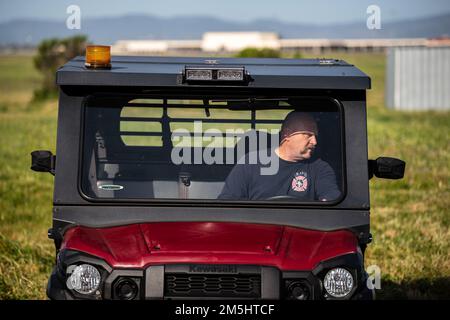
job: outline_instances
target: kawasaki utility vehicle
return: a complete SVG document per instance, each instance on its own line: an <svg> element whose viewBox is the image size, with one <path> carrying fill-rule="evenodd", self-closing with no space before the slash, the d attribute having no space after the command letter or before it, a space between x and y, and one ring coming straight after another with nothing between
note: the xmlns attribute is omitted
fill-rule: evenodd
<svg viewBox="0 0 450 320"><path fill-rule="evenodd" d="M48 232L56 247L56 264L48 282L47 295L52 299L371 299L374 291L368 288L363 253L371 240L370 221L369 179L373 176L395 179L403 178L404 162L393 158L368 159L366 108L366 90L370 88L370 78L354 66L340 60L133 57L122 56L98 65L93 57L76 57L57 71L57 83L60 89L56 156L48 151L32 152L32 170L54 173L53 225ZM280 152L285 139L309 138L305 157L296 161L286 161ZM294 111L301 115L296 125L306 118L309 122L289 135L280 135L286 116Z"/></svg>

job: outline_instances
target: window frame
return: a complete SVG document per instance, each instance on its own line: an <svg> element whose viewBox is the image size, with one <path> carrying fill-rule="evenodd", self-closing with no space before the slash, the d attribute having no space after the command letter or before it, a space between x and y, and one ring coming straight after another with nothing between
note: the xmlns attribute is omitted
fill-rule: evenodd
<svg viewBox="0 0 450 320"><path fill-rule="evenodd" d="M83 99L81 111L81 124L80 145L78 164L78 184L77 189L82 198L94 204L111 205L167 206L210 207L269 208L305 208L332 207L337 205L343 201L347 195L346 141L345 140L345 116L343 104L336 98L329 96L316 96L310 95L298 96L291 94L285 95L271 94L269 97L260 95L253 95L259 98L281 98L284 96L301 100L318 102L321 101L326 101L335 105L340 115L340 126L341 130L340 134L341 182L341 195L337 199L330 201L285 201L263 200L231 200L209 199L187 199L165 198L104 198L92 197L85 193L82 187L83 183L85 147L84 149L86 126L86 111L92 99L96 99L105 96L109 98L118 97L122 99L126 98L129 102L134 99L161 99L162 94L168 99L190 99L195 100L205 96L216 98L214 93L208 93L204 95L196 94L192 96L186 93L182 93L170 96L165 93L155 94L122 94L118 93L104 94L100 93L98 94L92 94ZM242 94L229 94L223 97L223 99L243 98L248 98L252 95L247 92Z"/></svg>

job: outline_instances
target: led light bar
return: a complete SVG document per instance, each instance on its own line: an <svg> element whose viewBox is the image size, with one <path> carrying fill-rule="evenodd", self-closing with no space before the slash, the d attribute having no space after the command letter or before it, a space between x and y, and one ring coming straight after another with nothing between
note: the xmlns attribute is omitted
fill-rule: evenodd
<svg viewBox="0 0 450 320"><path fill-rule="evenodd" d="M246 73L244 67L216 67L190 66L186 66L184 72L184 79L186 82L195 81L223 81L242 82L246 80Z"/></svg>
<svg viewBox="0 0 450 320"><path fill-rule="evenodd" d="M221 70L217 70L217 80L224 81L243 81L244 79L244 70L242 69L219 69Z"/></svg>
<svg viewBox="0 0 450 320"><path fill-rule="evenodd" d="M186 80L189 81L196 80L200 81L204 81L213 80L213 74L212 70L202 69L187 69L186 72Z"/></svg>

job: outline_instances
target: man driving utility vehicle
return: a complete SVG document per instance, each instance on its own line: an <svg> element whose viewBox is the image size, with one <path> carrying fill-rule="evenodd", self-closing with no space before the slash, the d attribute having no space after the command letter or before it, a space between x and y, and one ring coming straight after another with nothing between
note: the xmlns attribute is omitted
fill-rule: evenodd
<svg viewBox="0 0 450 320"><path fill-rule="evenodd" d="M236 164L226 179L224 187L218 199L241 200L289 200L306 202L321 201L331 201L337 199L341 193L338 187L334 171L328 163L318 158L312 158L318 142L317 143L318 125L310 113L298 111L292 111L286 117L281 125L279 146L273 150L273 158L280 162L276 174L262 174L260 169L263 165L259 163L251 164L247 162Z"/></svg>

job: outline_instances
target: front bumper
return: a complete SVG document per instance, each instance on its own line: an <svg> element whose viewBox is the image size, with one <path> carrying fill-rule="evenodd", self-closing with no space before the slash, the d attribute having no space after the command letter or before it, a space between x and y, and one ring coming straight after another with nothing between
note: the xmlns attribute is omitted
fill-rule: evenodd
<svg viewBox="0 0 450 320"><path fill-rule="evenodd" d="M292 298L288 289L292 283L299 283L306 288L308 300L331 299L324 294L321 280L325 272L333 267L342 266L349 268L353 272L357 285L347 299L356 299L371 300L375 297L373 290L368 289L366 285L367 276L363 268L361 256L353 253L324 261L311 271L282 271L275 267L267 266L235 265L200 265L192 264L162 265L150 266L144 269L113 269L102 260L77 251L63 250L58 257L58 265L54 268L48 283L47 292L48 298L57 300L86 299L96 300L103 299L120 299L117 289L118 283L125 279L133 282L138 290L132 299L233 299L272 300ZM67 276L64 271L70 265L78 263L89 263L94 265L100 270L103 279L97 295L81 295L67 288L65 283Z"/></svg>

